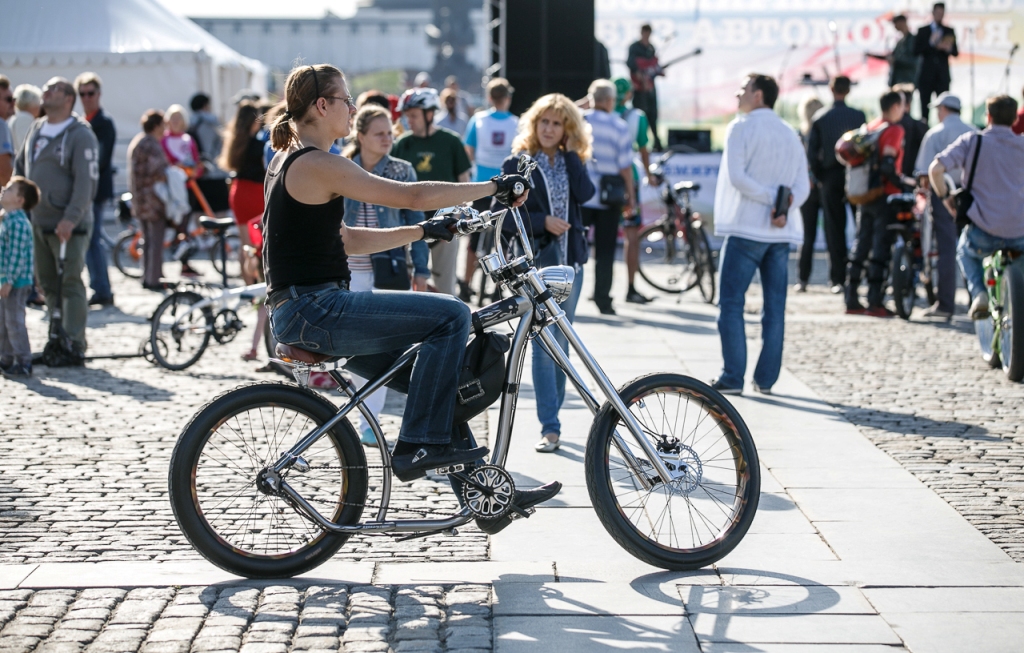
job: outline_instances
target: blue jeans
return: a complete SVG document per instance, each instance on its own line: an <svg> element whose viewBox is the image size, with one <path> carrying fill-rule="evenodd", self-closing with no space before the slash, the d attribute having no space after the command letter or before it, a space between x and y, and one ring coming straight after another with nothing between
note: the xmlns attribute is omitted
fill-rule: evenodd
<svg viewBox="0 0 1024 653"><path fill-rule="evenodd" d="M764 243L734 236L727 236L721 256L719 274L719 298L720 314L717 322L721 340L724 368L719 380L726 388L742 388L747 361L744 315L744 297L756 271L760 271L764 301L762 315L762 348L752 380L760 387L769 388L777 381L781 368L784 332L784 315L787 291L789 243Z"/></svg>
<svg viewBox="0 0 1024 653"><path fill-rule="evenodd" d="M98 298L106 299L112 297L112 292L108 275L108 259L105 242L102 237L102 224L103 210L106 200L98 200L93 203L93 229L88 249L86 253L86 265L90 278L90 286Z"/></svg>
<svg viewBox="0 0 1024 653"><path fill-rule="evenodd" d="M454 297L437 294L380 291L354 292L343 290L326 290L297 296L270 311L272 333L279 342L334 356L351 357L346 368L368 380L386 369L412 344L423 343L413 366L404 370L387 387L409 394L399 438L407 442L423 444L447 444L451 439L454 406L459 375L470 329L470 312L467 306Z"/></svg>
<svg viewBox="0 0 1024 653"><path fill-rule="evenodd" d="M1018 250L1024 250L1024 237L1014 238L1000 238L987 233L972 223L961 234L957 248L957 261L966 280L971 299L986 291L984 276L983 259L999 249L1007 248Z"/></svg>
<svg viewBox="0 0 1024 653"><path fill-rule="evenodd" d="M538 418L541 424L541 433L546 435L550 433L560 434L559 410L564 400L566 380L566 376L535 339L532 345L532 374ZM583 283L583 268L578 266L571 294L561 305L569 321L573 322ZM548 328L560 348L568 354L568 340L556 326Z"/></svg>

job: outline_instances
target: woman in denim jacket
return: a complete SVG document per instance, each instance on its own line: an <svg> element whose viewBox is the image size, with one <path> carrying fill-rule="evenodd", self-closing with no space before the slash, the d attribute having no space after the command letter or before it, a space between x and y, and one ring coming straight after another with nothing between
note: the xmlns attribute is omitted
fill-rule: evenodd
<svg viewBox="0 0 1024 653"><path fill-rule="evenodd" d="M368 105L361 109L355 118L356 136L344 154L372 174L396 181L415 182L417 178L412 165L405 161L389 156L393 140L390 114L380 106ZM400 209L368 204L347 198L344 202L344 223L349 226L387 228L418 224L425 219L423 212L409 209ZM349 255L348 262L351 276L350 289L354 292L371 291L374 287L374 276L370 255ZM429 250L427 243L421 240L410 244L413 267L412 290L425 290L430 274L428 263ZM387 388L382 388L363 402L376 418L385 404ZM374 445L376 440L368 423L360 416L360 436L363 444ZM386 251L391 257L406 261L405 247ZM352 374L356 387L362 387L366 382L365 378Z"/></svg>
<svg viewBox="0 0 1024 653"><path fill-rule="evenodd" d="M596 193L585 164L592 154L589 127L569 97L555 93L541 97L520 117L519 132L512 144L513 154L503 162L502 173L516 172L520 154L525 153L535 158L538 164L532 175L534 188L523 207L534 235L535 263L540 267L555 265L570 265L576 270L571 296L560 304L569 321L573 321L583 281L583 266L589 257L580 207ZM538 419L541 424L542 439L534 446L539 453L552 453L560 447L560 424L558 414L564 399L566 376L535 340L533 344L532 369ZM568 341L561 332L553 329L554 338L563 351L568 352ZM504 223L511 230L511 222Z"/></svg>

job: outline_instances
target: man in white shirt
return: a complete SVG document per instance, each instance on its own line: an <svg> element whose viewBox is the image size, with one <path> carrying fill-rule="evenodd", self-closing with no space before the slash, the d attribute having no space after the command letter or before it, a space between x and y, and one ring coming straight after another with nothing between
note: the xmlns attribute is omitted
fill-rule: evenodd
<svg viewBox="0 0 1024 653"><path fill-rule="evenodd" d="M955 220L935 193L929 190L933 224L938 254L937 268L938 276L937 302L923 313L927 316L946 319L952 318L955 307L955 294L957 283L956 255L957 233ZM960 116L961 102L957 96L946 92L939 95L928 107L937 109L939 123L927 131L921 144L914 167L914 174L924 188L928 189L928 168L938 155L965 133L974 132L974 127L963 122ZM950 171L959 180L959 170Z"/></svg>
<svg viewBox="0 0 1024 653"><path fill-rule="evenodd" d="M803 230L799 209L809 195L810 190L806 156L798 135L772 111L778 95L778 85L772 77L751 73L737 96L739 113L729 125L716 190L714 217L716 235L726 237L719 265L719 328L724 363L722 375L711 386L724 394L741 394L746 370L746 343L744 323L744 297L755 272L760 271L764 303L762 313L762 349L753 377L753 389L768 395L781 370L790 244L802 243ZM788 208L776 215L775 206L781 186L790 190Z"/></svg>

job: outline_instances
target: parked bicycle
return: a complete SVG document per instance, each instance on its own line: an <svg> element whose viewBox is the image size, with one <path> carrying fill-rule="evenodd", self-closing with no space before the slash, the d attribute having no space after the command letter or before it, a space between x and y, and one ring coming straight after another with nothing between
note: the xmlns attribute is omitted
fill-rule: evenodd
<svg viewBox="0 0 1024 653"><path fill-rule="evenodd" d="M207 559L229 572L253 578L288 577L325 563L352 535L380 534L415 537L437 533L456 534L456 529L475 518L528 517L532 511L514 507L515 481L505 468L528 341L537 338L567 376L595 416L586 448L586 478L593 505L605 528L631 555L665 569L695 569L720 560L740 542L755 516L760 486L758 459L753 439L739 412L719 393L700 381L679 374L659 373L642 376L616 390L558 306L571 292L574 270L566 265L537 269L518 209L478 213L467 206L440 210L439 215L462 215L455 228L460 235L489 230L500 234L504 219L513 218L522 255L509 260L501 246L481 262L488 275L514 295L474 312L474 322L481 330L518 319L504 373L496 438L488 464L436 469L461 483L460 510L442 518L390 518L391 458L380 425L363 405L364 399L412 364L421 345L413 345L391 366L356 392L340 373L347 361L279 344L278 352L299 383L246 385L221 395L197 413L178 438L169 467L169 492L177 522L192 545ZM304 386L311 370L326 370L349 400L339 407ZM564 334L605 397L600 403L552 337L555 327ZM369 461L347 416L358 409L371 426L378 444ZM528 178L531 162L524 157L519 170ZM417 512L400 506L397 513Z"/></svg>
<svg viewBox="0 0 1024 653"><path fill-rule="evenodd" d="M212 218L204 216L199 220L200 226L215 238L220 260L221 284L214 284L191 281L179 283L173 292L163 299L152 315L149 348L155 361L161 366L171 370L183 370L197 362L208 346L211 338L219 344L230 343L245 326L239 316L239 311L244 304L266 297L266 283L261 283L239 287L229 287L227 273L229 232L234 226L234 218Z"/></svg>
<svg viewBox="0 0 1024 653"><path fill-rule="evenodd" d="M985 285L989 296L989 314L985 319L973 320L983 359L993 367L1001 367L1011 381L1021 381L1024 377L1024 252L1002 249L983 260Z"/></svg>
<svg viewBox="0 0 1024 653"><path fill-rule="evenodd" d="M196 220L194 228L187 229L182 233L170 228L165 231L164 251L165 261L180 261L184 263L198 254L205 252L219 275L226 269L229 276L236 277L240 275L240 267L238 263L238 253L242 247L236 226L232 225L226 236L227 257L225 266L219 256L217 234L206 231L200 220ZM121 197L119 204L119 215L123 223L127 228L118 235L112 246L111 254L114 265L125 276L138 279L142 277L142 258L145 242L143 231L137 221L131 218L131 193L125 192ZM192 224L193 215L184 217L185 225Z"/></svg>
<svg viewBox="0 0 1024 653"><path fill-rule="evenodd" d="M665 292L676 294L698 287L705 302L713 303L715 296L714 262L709 239L698 214L692 210L691 195L700 191L700 185L689 181L679 182L673 185L665 183L664 165L674 153L669 152L651 164L650 172L659 185L664 185L661 194L666 213L655 222L642 229L639 234L640 249L639 264L640 275L652 286Z"/></svg>

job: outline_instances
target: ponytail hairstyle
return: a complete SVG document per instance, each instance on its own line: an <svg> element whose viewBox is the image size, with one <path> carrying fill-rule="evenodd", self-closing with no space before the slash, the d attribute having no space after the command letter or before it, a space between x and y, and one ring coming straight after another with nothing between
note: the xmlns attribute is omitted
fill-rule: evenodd
<svg viewBox="0 0 1024 653"><path fill-rule="evenodd" d="M285 95L286 109L274 121L270 128L272 148L276 151L286 150L299 140L293 124L313 122L310 109L320 97L332 94L343 79L343 73L337 68L328 64L319 64L311 66L294 67L285 81Z"/></svg>
<svg viewBox="0 0 1024 653"><path fill-rule="evenodd" d="M223 168L227 170L238 171L244 164L245 155L251 135L252 126L261 120L261 111L256 104L247 100L239 103L236 114L226 130L226 137L219 164Z"/></svg>
<svg viewBox="0 0 1024 653"><path fill-rule="evenodd" d="M348 158L353 159L360 153L361 147L359 140L358 134L366 134L374 121L381 118L386 119L390 130L391 126L391 120L390 111L378 105L370 103L364 106L360 109L355 118L355 126L357 133L345 150L343 154Z"/></svg>

